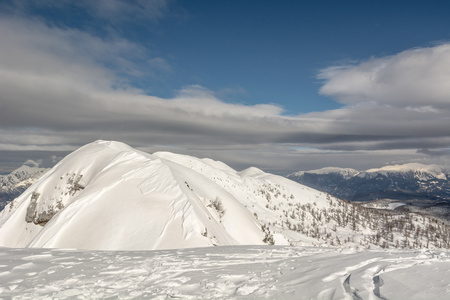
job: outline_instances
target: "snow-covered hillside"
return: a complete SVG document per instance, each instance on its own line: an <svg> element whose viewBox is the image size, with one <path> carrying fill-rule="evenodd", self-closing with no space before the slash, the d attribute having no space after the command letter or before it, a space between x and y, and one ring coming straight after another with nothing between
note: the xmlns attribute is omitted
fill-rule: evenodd
<svg viewBox="0 0 450 300"><path fill-rule="evenodd" d="M417 248L449 248L449 227L432 219L411 214L407 215L379 211L339 200L329 195L296 183L283 177L269 174L253 167L239 173L221 162L165 152L150 154L139 151L119 142L98 141L87 145L67 156L2 211L0 215L0 245L8 247L27 247L94 249L125 249L129 250L186 248L219 245L255 245L266 244L289 245L342 246Z"/></svg>
<svg viewBox="0 0 450 300"><path fill-rule="evenodd" d="M44 168L39 167L39 163L31 160L27 160L22 166L8 174L4 175L0 175L0 211L11 201L17 197L22 193L32 184L46 172L50 169Z"/></svg>

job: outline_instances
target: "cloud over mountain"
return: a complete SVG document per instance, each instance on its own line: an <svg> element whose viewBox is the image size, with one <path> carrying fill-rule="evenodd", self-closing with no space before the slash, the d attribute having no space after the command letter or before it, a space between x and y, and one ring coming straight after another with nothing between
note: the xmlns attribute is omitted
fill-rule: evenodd
<svg viewBox="0 0 450 300"><path fill-rule="evenodd" d="M149 49L118 35L99 36L91 32L48 24L37 18L26 20L18 15L0 18L0 127L0 150L72 150L81 145L100 138L122 140L141 149L153 151L175 146L179 152L222 159L236 167L243 166L244 157L249 160L244 163L265 168L299 168L302 163L320 162L337 158L342 162L353 163L349 156L364 155L364 161L379 165L401 158L408 160L438 159L446 160L449 156L429 156L416 149L440 151L450 144L448 108L450 58L450 44L443 44L433 47L408 50L389 57L374 58L356 65L325 68L318 75L325 81L320 92L341 102L343 106L338 109L287 116L282 106L270 103L251 105L227 102L220 98L220 94L199 85L184 85L170 98L153 97L151 91L145 91L134 84L139 78L163 74L172 68L165 57L153 53ZM391 151L381 155L376 151Z"/></svg>

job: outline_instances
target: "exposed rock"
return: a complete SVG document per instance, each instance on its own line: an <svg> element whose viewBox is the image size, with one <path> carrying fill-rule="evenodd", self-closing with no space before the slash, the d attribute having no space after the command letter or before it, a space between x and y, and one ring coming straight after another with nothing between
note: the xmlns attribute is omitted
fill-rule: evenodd
<svg viewBox="0 0 450 300"><path fill-rule="evenodd" d="M36 216L37 200L39 199L40 195L39 193L35 192L33 192L31 198L30 203L27 209L26 217L25 218L26 222L31 223L32 221L33 223Z"/></svg>

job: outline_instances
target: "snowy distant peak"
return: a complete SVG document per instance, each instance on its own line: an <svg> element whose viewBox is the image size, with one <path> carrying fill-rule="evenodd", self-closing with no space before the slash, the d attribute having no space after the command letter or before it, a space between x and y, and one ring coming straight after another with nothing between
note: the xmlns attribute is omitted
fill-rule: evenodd
<svg viewBox="0 0 450 300"><path fill-rule="evenodd" d="M39 163L31 160L28 160L20 167L8 174L4 175L0 175L0 211L11 201L17 197L29 187L49 169L45 168L40 168Z"/></svg>
<svg viewBox="0 0 450 300"><path fill-rule="evenodd" d="M39 167L39 165L40 165L42 161L39 161L37 162L33 160L28 160L22 165L30 167Z"/></svg>
<svg viewBox="0 0 450 300"><path fill-rule="evenodd" d="M8 174L4 175L0 175L0 192L4 193L14 191L17 187L24 186L28 186L36 180L49 169L45 168L39 168L39 163L35 162L29 159L25 164Z"/></svg>
<svg viewBox="0 0 450 300"><path fill-rule="evenodd" d="M441 166L435 165L428 165L417 163L409 163L407 164L397 165L393 165L385 166L381 168L371 169L367 170L366 173L377 173L385 175L389 173L407 173L411 172L415 173L418 178L424 180L428 180L430 176L439 179L447 180L447 177L445 173L445 169Z"/></svg>
<svg viewBox="0 0 450 300"><path fill-rule="evenodd" d="M27 160L18 168L12 171L10 174L31 174L36 173L42 171L40 170L49 169L47 168L41 168L40 166L42 162L41 160L37 161L31 160Z"/></svg>
<svg viewBox="0 0 450 300"><path fill-rule="evenodd" d="M428 165L417 163L407 163L409 164L395 165L390 165L379 168L375 168L364 171L359 171L349 168L327 167L319 169L306 171L301 171L290 174L288 177L300 177L306 174L324 175L335 174L339 174L345 179L349 179L357 176L362 178L365 177L374 177L378 174L386 176L394 174L411 173L420 180L425 180L438 179L447 180L448 169L444 167L436 165Z"/></svg>
<svg viewBox="0 0 450 300"><path fill-rule="evenodd" d="M297 172L292 174L292 176L301 176L305 174L305 173L312 174L322 175L329 174L339 174L343 177L347 179L357 175L359 171L349 168L330 167L327 167L323 168L314 170L304 171Z"/></svg>
<svg viewBox="0 0 450 300"><path fill-rule="evenodd" d="M399 165L391 165L359 172L351 169L345 173L346 169L332 168L325 168L317 170L302 172L297 172L287 177L297 182L329 193L338 198L353 201L367 201L381 199L412 200L411 199L428 201L445 200L450 201L450 174L448 166L428 165L416 163L410 163ZM436 216L444 216L447 209L443 203L441 207L432 209Z"/></svg>

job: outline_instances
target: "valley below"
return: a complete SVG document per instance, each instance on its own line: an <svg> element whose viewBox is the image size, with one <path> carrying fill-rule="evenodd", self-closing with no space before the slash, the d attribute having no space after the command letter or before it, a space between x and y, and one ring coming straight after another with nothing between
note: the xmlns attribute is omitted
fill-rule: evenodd
<svg viewBox="0 0 450 300"><path fill-rule="evenodd" d="M367 207L371 207L379 209L388 209L393 210L399 213L415 213L431 217L435 217L448 222L450 221L450 200L410 199L382 199L380 200L375 200L364 202L357 202Z"/></svg>

